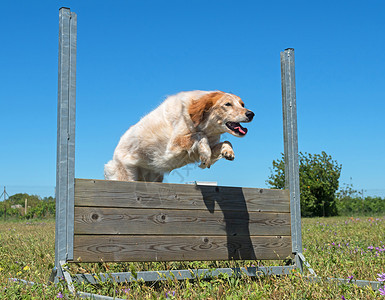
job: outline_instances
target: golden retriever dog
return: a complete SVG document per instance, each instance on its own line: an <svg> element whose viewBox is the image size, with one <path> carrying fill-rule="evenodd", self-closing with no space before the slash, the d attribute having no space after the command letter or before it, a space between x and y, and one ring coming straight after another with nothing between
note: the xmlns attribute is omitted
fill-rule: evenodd
<svg viewBox="0 0 385 300"><path fill-rule="evenodd" d="M107 180L132 181L162 182L164 174L191 163L200 162L200 168L208 168L220 159L234 160L234 153L231 143L227 141L220 142L220 135L227 132L237 137L244 137L248 130L239 124L252 121L254 113L244 107L244 102L236 95L219 91L198 91L179 92L167 98L161 105L144 117L136 124L129 128L121 138L114 152L113 159L105 165L104 173Z"/></svg>

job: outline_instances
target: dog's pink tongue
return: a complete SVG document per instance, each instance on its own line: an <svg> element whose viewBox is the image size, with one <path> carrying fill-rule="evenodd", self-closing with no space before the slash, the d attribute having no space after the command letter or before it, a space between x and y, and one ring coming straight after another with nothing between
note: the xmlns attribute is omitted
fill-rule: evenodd
<svg viewBox="0 0 385 300"><path fill-rule="evenodd" d="M239 126L238 126L233 129L235 129L239 131L240 133L245 134L247 133L247 129L245 128L243 128Z"/></svg>

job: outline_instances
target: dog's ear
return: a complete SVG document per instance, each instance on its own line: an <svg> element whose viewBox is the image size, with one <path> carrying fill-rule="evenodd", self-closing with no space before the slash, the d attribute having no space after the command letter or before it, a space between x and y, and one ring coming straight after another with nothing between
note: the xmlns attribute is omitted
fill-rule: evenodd
<svg viewBox="0 0 385 300"><path fill-rule="evenodd" d="M203 120L205 115L215 104L223 95L223 92L213 92L206 94L196 100L192 100L188 109L188 112L193 122L194 126L198 126Z"/></svg>

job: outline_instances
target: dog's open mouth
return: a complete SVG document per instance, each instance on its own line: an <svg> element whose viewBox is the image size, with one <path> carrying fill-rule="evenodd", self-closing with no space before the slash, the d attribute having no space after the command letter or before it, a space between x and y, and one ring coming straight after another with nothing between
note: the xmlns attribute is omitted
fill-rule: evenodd
<svg viewBox="0 0 385 300"><path fill-rule="evenodd" d="M248 130L240 125L240 123L234 122L227 122L226 125L231 131L238 135L242 136L246 135L246 134Z"/></svg>

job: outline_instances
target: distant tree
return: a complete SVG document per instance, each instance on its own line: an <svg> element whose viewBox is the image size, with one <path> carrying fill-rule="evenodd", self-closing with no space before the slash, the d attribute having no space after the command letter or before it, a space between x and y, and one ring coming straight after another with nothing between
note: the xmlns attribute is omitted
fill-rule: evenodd
<svg viewBox="0 0 385 300"><path fill-rule="evenodd" d="M336 196L336 192L339 186L339 179L342 166L337 163L337 161L333 161L331 156L323 152L320 154L312 154L299 152L299 159L300 194L301 204L301 214L306 217L319 216L332 216L337 215ZM282 158L273 161L273 168L271 174L266 182L271 188L282 189L285 187L285 166L284 157L282 153Z"/></svg>
<svg viewBox="0 0 385 300"><path fill-rule="evenodd" d="M24 217L28 219L34 218L38 218L53 217L55 216L55 202L54 200L46 201L42 200L39 204L35 206L28 210L28 214Z"/></svg>
<svg viewBox="0 0 385 300"><path fill-rule="evenodd" d="M13 205L19 204L23 206L23 208L25 204L25 200L26 198L28 202L28 206L34 206L38 204L41 200L40 196L34 195L30 195L26 193L17 193L19 194L15 194L9 197L7 201Z"/></svg>
<svg viewBox="0 0 385 300"><path fill-rule="evenodd" d="M40 196L35 195L31 195L24 193L19 193L9 197L6 201L0 203L0 217L4 217L5 212L7 217L18 218L25 218L29 219L34 218L42 218L55 216L55 198L51 197L44 197L42 200ZM28 207L26 216L24 214L24 208L26 198ZM21 205L23 208L11 208L15 205Z"/></svg>
<svg viewBox="0 0 385 300"><path fill-rule="evenodd" d="M47 197L44 197L42 200L46 202L52 201L56 201L54 200L56 199L51 196Z"/></svg>
<svg viewBox="0 0 385 300"><path fill-rule="evenodd" d="M337 193L337 207L339 215L352 216L356 216L360 215L362 216L367 215L371 216L376 215L383 215L385 212L385 199L380 197L370 197L370 196L363 198L363 195L353 188L353 184L345 184Z"/></svg>

